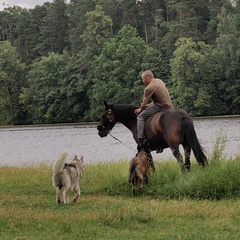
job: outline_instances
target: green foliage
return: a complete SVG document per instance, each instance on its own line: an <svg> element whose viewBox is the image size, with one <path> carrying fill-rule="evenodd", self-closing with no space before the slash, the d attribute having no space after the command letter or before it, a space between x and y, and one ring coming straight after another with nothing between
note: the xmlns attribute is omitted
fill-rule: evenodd
<svg viewBox="0 0 240 240"><path fill-rule="evenodd" d="M20 62L18 55L14 47L7 41L3 41L5 42L0 42L0 99L0 124L3 125L19 123L23 123L24 112L22 111L22 107L19 101L19 96L21 92L21 87L26 86L25 71L25 65Z"/></svg>
<svg viewBox="0 0 240 240"><path fill-rule="evenodd" d="M10 8L9 10L5 11L6 12L0 11L0 41L9 41L12 43L13 43L15 38L13 29L14 29L15 26L17 21L17 16L18 14L11 14ZM12 12L14 13L14 11Z"/></svg>
<svg viewBox="0 0 240 240"><path fill-rule="evenodd" d="M218 81L218 88L221 93L221 97L226 104L226 111L229 113L238 113L240 108L239 94L240 90L240 79L239 77L240 73L239 69L240 59L240 53L239 46L240 42L239 37L238 21L237 16L228 11L224 6L221 11L218 15L219 24L218 25L218 29L219 36L216 40L216 48L214 52L214 56L218 69L217 79Z"/></svg>
<svg viewBox="0 0 240 240"><path fill-rule="evenodd" d="M41 45L42 40L41 29L43 24L42 20L46 17L48 9L48 5L44 5L42 6L36 6L36 8L32 10L30 10L24 9L18 17L18 23L15 29L13 30L17 33L18 37L15 41L15 45L17 50L21 57L22 61L29 65L30 64L31 64L34 59L40 56L43 52ZM40 21L38 20L41 19Z"/></svg>
<svg viewBox="0 0 240 240"><path fill-rule="evenodd" d="M105 100L113 102L128 103L139 105L142 98L143 90L143 86L141 82L136 80L140 78L141 71L152 67L154 71L157 65L161 62L161 58L153 48L146 46L144 42L137 34L135 29L129 26L124 26L115 37L108 42L105 43L101 53L94 62L94 84L90 92L91 98L91 115L94 120L99 114L99 107L102 107L102 102Z"/></svg>
<svg viewBox="0 0 240 240"><path fill-rule="evenodd" d="M23 93L21 96L21 100L29 114L29 117L33 123L45 123L68 122L79 121L80 119L79 112L83 111L84 105L79 105L83 98L82 93L77 90L78 75L79 71L77 67L74 64L75 59L73 59L67 54L61 55L53 53L50 53L48 57L44 57L39 61L34 63L27 77L29 83L29 87L24 89ZM68 61L68 65L64 64Z"/></svg>
<svg viewBox="0 0 240 240"><path fill-rule="evenodd" d="M97 5L95 11L91 11L86 13L86 28L84 32L81 36L82 39L85 46L86 50L90 51L92 55L98 55L101 50L102 47L104 42L112 36L112 21L110 17L105 15L103 11L102 10L101 6Z"/></svg>
<svg viewBox="0 0 240 240"><path fill-rule="evenodd" d="M96 1L94 0L79 0L77 1L72 1L70 5L68 6L69 22L69 38L71 47L71 51L75 54L77 54L83 50L83 41L81 37L83 35L84 31L86 28L86 13L89 12L94 11L94 10L96 6Z"/></svg>
<svg viewBox="0 0 240 240"><path fill-rule="evenodd" d="M97 5L95 10L86 13L86 28L81 37L84 46L84 50L80 52L77 56L79 58L77 61L79 65L80 73L79 80L77 84L77 88L84 96L83 101L88 107L92 99L92 95L90 94L92 87L94 83L94 62L97 56L101 50L104 43L109 40L112 35L112 20L103 12L101 6ZM93 116L86 111L81 115L85 121L90 121L95 120Z"/></svg>
<svg viewBox="0 0 240 240"><path fill-rule="evenodd" d="M45 17L42 20L41 26L40 29L41 34L40 41L37 47L39 50L39 54L42 56L47 56L48 52L53 52L61 54L67 45L68 43L68 19L66 11L66 4L64 0L54 0L53 2L49 7Z"/></svg>
<svg viewBox="0 0 240 240"><path fill-rule="evenodd" d="M18 114L13 117L13 113L2 114L5 119L1 124L12 123L16 124L37 122L39 123L87 121L97 120L103 99L113 102L125 102L139 105L142 97L143 85L140 78L142 70L150 69L154 72L155 76L163 79L170 91L174 106L187 110L191 115L196 116L239 114L240 105L239 40L239 33L240 29L239 20L240 11L239 4L231 4L230 0L212 1L177 1L161 0L157 1L87 0L67 1L57 0L37 6L33 9L22 9L18 6L10 7L0 12L0 41L9 41L18 53L21 61L25 63L29 76L38 78L38 73L32 73L36 62L42 62L43 57L48 58L50 53L59 54L58 59L63 58L57 64L61 70L53 68L55 73L46 67L41 70L41 75L44 83L47 75L51 71L47 85L56 85L52 87L40 86L41 93L31 98L31 93L36 93L31 82L29 90L24 80L18 85L20 77L11 75L11 87L17 89L23 88L20 101L17 96L14 106L20 111L8 107L3 111L11 111ZM4 93L0 100L7 106L8 97ZM19 61L18 56L13 54L10 58L17 58L13 61Z"/></svg>
<svg viewBox="0 0 240 240"><path fill-rule="evenodd" d="M171 83L171 87L170 91L173 97L173 102L175 107L183 108L191 114L195 116L202 115L213 115L219 112L215 109L218 107L216 97L216 93L214 87L214 63L211 61L212 47L202 42L194 42L192 39L182 38L177 42L177 48L174 53L174 57L171 62L172 76Z"/></svg>

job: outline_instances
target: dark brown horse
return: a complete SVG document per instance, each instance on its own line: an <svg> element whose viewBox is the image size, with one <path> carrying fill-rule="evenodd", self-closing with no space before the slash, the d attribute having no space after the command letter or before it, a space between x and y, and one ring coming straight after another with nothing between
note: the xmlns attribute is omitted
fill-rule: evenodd
<svg viewBox="0 0 240 240"><path fill-rule="evenodd" d="M198 139L195 131L193 122L188 113L180 109L171 109L160 113L156 113L147 119L145 125L145 131L147 138L149 141L149 146L152 151L162 152L164 149L169 147L183 170L190 170L190 155L192 150L199 165L204 166L208 163L202 147ZM109 104L104 102L105 107L102 113L99 125L97 126L99 137L106 137L118 121L125 126L132 132L134 140L138 143L137 126L137 119L134 110L138 107L126 104ZM179 145L183 145L185 156L185 163L183 162L183 158L179 150Z"/></svg>

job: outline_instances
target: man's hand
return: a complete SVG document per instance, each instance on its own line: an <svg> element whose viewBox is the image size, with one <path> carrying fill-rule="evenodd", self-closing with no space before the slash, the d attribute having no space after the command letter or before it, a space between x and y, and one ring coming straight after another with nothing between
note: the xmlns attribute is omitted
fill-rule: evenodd
<svg viewBox="0 0 240 240"><path fill-rule="evenodd" d="M141 112L141 108L138 108L134 110L134 113L137 115Z"/></svg>

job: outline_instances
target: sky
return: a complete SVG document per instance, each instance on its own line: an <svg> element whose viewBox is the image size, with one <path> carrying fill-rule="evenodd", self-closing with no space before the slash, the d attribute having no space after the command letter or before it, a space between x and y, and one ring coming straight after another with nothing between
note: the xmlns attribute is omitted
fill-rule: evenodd
<svg viewBox="0 0 240 240"><path fill-rule="evenodd" d="M33 8L37 5L43 5L43 3L48 2L53 2L53 0L0 0L0 11L1 11L5 8L9 7L13 7L15 5L21 6L23 8Z"/></svg>

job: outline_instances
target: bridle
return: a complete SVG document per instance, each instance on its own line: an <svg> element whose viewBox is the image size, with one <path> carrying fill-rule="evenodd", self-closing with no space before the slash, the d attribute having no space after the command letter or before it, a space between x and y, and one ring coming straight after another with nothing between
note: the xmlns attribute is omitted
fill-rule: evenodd
<svg viewBox="0 0 240 240"><path fill-rule="evenodd" d="M106 115L104 120L103 118L103 123L102 125L98 125L97 128L97 130L105 132L106 134L110 133L112 129L114 126L113 120L111 118L112 113L112 109L108 109L107 111L107 115ZM110 126L110 129L108 130L107 131L106 126Z"/></svg>

